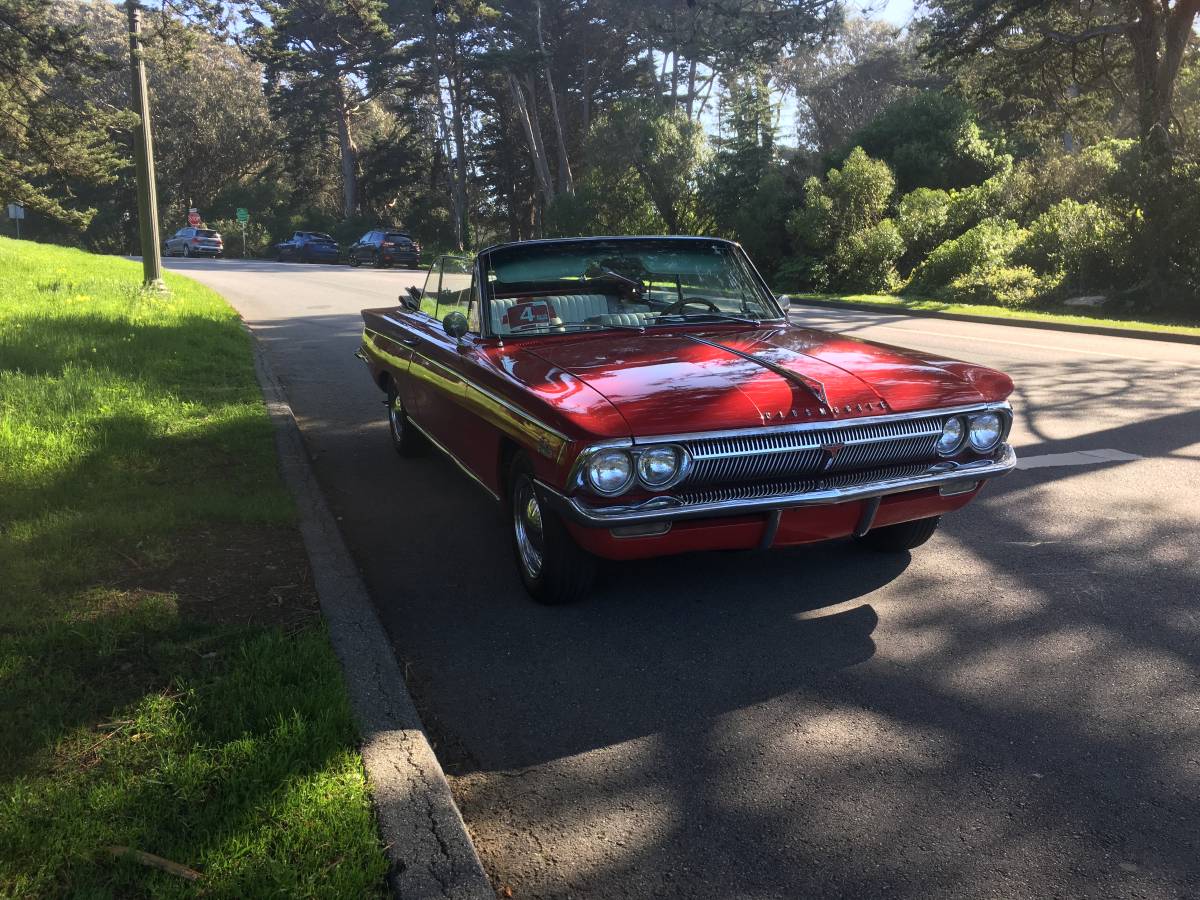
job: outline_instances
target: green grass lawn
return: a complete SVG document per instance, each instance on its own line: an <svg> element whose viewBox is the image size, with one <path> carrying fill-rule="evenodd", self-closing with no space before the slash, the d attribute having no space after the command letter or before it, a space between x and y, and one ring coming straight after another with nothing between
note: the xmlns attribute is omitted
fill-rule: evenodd
<svg viewBox="0 0 1200 900"><path fill-rule="evenodd" d="M1010 309L1000 306L955 303L930 299L910 298L892 295L795 293L790 295L800 301L842 301L916 312L930 311L991 317L1002 319L1102 327L1126 330L1200 336L1200 325L1184 323L1131 320L1115 316L1107 317L1100 314L1086 315L1065 311L1059 312Z"/></svg>
<svg viewBox="0 0 1200 900"><path fill-rule="evenodd" d="M272 432L253 373L250 343L235 314L217 295L188 279L168 274L169 296L139 293L141 264L50 246L0 239L0 896L361 896L381 893L386 863L378 839L341 674L320 621L290 500L277 472ZM197 870L195 883L109 851L110 846L143 851Z"/></svg>

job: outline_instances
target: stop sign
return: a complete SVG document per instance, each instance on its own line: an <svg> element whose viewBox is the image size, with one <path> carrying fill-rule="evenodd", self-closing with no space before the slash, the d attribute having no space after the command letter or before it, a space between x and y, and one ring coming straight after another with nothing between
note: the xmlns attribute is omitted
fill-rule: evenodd
<svg viewBox="0 0 1200 900"><path fill-rule="evenodd" d="M189 225L195 227L201 225L201 218L197 209L193 208L189 210L187 219Z"/></svg>

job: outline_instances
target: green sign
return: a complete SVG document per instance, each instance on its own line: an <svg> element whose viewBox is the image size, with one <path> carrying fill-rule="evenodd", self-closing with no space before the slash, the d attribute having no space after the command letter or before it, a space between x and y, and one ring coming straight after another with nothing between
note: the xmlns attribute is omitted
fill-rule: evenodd
<svg viewBox="0 0 1200 900"><path fill-rule="evenodd" d="M237 208L236 215L237 221L243 225L247 223L249 219L249 214L247 208Z"/></svg>

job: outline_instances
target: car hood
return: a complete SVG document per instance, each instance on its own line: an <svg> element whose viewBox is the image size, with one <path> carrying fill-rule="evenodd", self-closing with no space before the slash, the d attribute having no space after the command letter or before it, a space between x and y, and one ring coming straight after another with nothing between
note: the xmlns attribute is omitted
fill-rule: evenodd
<svg viewBox="0 0 1200 900"><path fill-rule="evenodd" d="M575 339L549 339L526 351L571 374L607 398L624 418L634 435L642 436L863 417L958 406L1003 399L1013 389L1010 379L994 370L826 332L787 325L741 329L717 328L592 335Z"/></svg>

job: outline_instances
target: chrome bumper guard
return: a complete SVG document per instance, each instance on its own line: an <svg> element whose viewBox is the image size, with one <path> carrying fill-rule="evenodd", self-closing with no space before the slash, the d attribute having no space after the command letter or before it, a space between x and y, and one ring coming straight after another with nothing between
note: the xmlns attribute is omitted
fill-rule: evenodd
<svg viewBox="0 0 1200 900"><path fill-rule="evenodd" d="M1017 455L1009 444L1002 444L991 458L964 463L945 461L933 464L921 474L842 487L833 487L795 494L688 504L670 496L656 497L636 504L609 506L592 506L579 497L568 497L542 482L536 482L541 498L569 520L581 526L607 528L638 523L665 522L695 518L731 516L801 507L818 506L879 497L970 481L981 481L1003 475L1015 468Z"/></svg>

